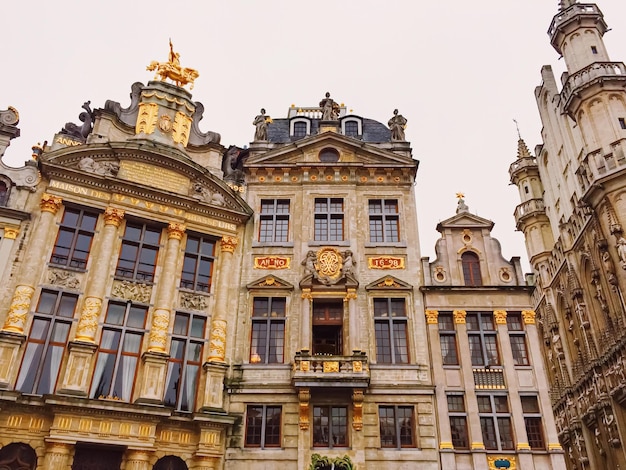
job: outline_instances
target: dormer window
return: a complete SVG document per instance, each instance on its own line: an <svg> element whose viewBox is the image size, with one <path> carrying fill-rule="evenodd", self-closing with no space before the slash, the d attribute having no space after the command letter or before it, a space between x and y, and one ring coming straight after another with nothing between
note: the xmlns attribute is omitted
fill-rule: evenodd
<svg viewBox="0 0 626 470"><path fill-rule="evenodd" d="M362 120L356 117L350 116L342 119L341 125L342 129L342 133L346 136L357 138L361 136L363 132L362 129Z"/></svg>
<svg viewBox="0 0 626 470"><path fill-rule="evenodd" d="M311 134L311 121L307 118L302 117L293 118L290 122L290 136L295 140L301 139Z"/></svg>

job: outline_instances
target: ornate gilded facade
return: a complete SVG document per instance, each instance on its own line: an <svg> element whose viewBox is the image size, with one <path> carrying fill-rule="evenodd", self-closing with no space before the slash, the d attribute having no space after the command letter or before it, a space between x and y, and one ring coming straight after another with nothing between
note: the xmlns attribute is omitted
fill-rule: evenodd
<svg viewBox="0 0 626 470"><path fill-rule="evenodd" d="M626 317L624 294L626 287L626 241L623 236L623 225L626 221L624 190L626 186L624 150L626 139L626 68L623 62L611 61L603 41L608 28L602 13L596 4L561 1L559 11L552 21L548 32L552 46L564 59L567 70L562 76L559 87L549 65L542 68L542 82L535 93L543 125L543 144L536 147L534 157L520 138L517 159L510 167L511 182L518 185L521 203L515 210L516 226L524 233L531 264L537 280L533 301L551 392L559 440L565 452L569 469L626 468L624 445L626 395L624 391L626 340L623 333Z"/></svg>

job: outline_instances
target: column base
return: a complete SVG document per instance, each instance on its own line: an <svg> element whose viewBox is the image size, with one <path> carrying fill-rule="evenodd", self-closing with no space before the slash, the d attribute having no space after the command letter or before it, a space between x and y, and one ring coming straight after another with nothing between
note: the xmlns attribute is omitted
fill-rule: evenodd
<svg viewBox="0 0 626 470"><path fill-rule="evenodd" d="M143 369L142 380L139 395L135 403L140 403L158 405L162 405L166 378L167 364L170 356L168 354L155 352L146 352L142 355Z"/></svg>
<svg viewBox="0 0 626 470"><path fill-rule="evenodd" d="M68 344L69 354L65 373L62 379L61 385L57 393L65 395L84 397L88 396L88 386L90 374L89 375L92 358L97 348L96 343L77 341L73 341Z"/></svg>

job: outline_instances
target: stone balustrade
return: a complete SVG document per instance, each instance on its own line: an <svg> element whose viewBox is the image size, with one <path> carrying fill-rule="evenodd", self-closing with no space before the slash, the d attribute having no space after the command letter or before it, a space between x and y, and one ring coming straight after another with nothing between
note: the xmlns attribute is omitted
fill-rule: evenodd
<svg viewBox="0 0 626 470"><path fill-rule="evenodd" d="M369 385L370 375L366 352L356 351L350 356L338 355L312 355L306 350L296 353L292 376L292 383L297 387L357 387L364 388Z"/></svg>

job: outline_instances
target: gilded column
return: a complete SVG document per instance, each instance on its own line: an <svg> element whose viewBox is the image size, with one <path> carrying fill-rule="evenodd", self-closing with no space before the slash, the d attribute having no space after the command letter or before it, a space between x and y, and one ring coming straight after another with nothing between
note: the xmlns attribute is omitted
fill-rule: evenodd
<svg viewBox="0 0 626 470"><path fill-rule="evenodd" d="M360 350L360 343L358 323L358 313L356 303L357 296L355 288L349 288L344 300L348 305L349 349L350 347L348 354L355 350Z"/></svg>
<svg viewBox="0 0 626 470"><path fill-rule="evenodd" d="M170 223L168 227L168 240L166 248L164 265L159 281L155 303L155 308L152 317L152 324L148 349L149 352L158 352L162 353L166 352L166 344L172 307L174 302L175 285L177 270L177 266L180 244L186 228L184 224L176 223Z"/></svg>
<svg viewBox="0 0 626 470"><path fill-rule="evenodd" d="M83 302L81 313L76 332L75 341L94 343L103 300L107 284L110 264L108 260L114 255L113 251L118 229L124 217L124 210L112 207L107 207L104 213L104 227L102 231L99 249L95 259L99 261L91 263L85 298Z"/></svg>
<svg viewBox="0 0 626 470"><path fill-rule="evenodd" d="M126 458L126 463L125 470L148 470L152 467L149 465L151 457L150 452L145 450L128 450L128 454Z"/></svg>
<svg viewBox="0 0 626 470"><path fill-rule="evenodd" d="M70 464L70 454L73 446L69 444L54 442L47 445L45 456L45 463L43 467L47 470L67 470Z"/></svg>
<svg viewBox="0 0 626 470"><path fill-rule="evenodd" d="M203 366L206 373L206 379L202 410L206 411L213 410L222 410L223 406L224 377L227 369L226 358L227 324L225 319L228 306L229 291L232 287L231 265L234 251L238 243L238 237L224 236L221 241L221 248L222 254L216 296L216 303L212 318L208 360Z"/></svg>
<svg viewBox="0 0 626 470"><path fill-rule="evenodd" d="M48 194L44 194L40 202L41 213L25 257L24 263L21 270L21 275L15 290L11 303L2 331L23 334L27 316L35 289L34 286L41 273L41 268L46 265L44 258L48 245L45 241L48 234L52 229L55 217L62 204L62 198Z"/></svg>
<svg viewBox="0 0 626 470"><path fill-rule="evenodd" d="M232 286L231 269L232 260L234 251L239 241L237 237L228 236L224 236L221 241L222 260L220 265L219 280L216 296L216 304L212 319L208 361L225 362L226 340L227 323L225 319L228 305L228 293Z"/></svg>
<svg viewBox="0 0 626 470"><path fill-rule="evenodd" d="M312 296L310 288L304 288L301 295L302 299L302 312L300 317L301 323L301 350L311 351L311 324Z"/></svg>

